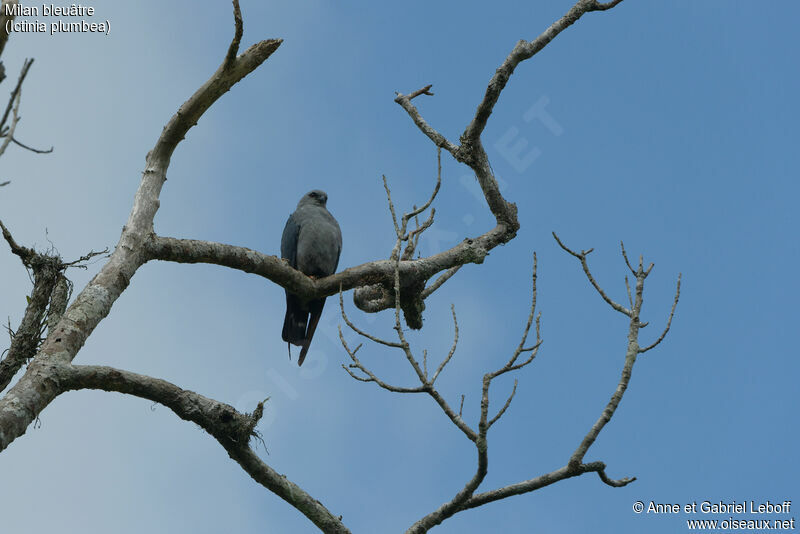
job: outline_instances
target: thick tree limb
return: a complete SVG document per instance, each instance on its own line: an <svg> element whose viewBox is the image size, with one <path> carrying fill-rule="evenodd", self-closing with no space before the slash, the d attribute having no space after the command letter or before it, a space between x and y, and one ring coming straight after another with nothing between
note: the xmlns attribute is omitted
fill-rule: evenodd
<svg viewBox="0 0 800 534"><path fill-rule="evenodd" d="M214 437L237 463L255 480L266 487L300 511L325 533L349 533L348 529L320 503L299 487L261 461L249 445L251 437L256 436L255 427L264 412L264 402L259 403L253 414L241 414L231 406L179 387L167 381L109 367L99 366L80 366L69 364L57 363L49 366L51 379L58 384L61 391L92 389L128 394L160 403L167 407L184 420L194 422Z"/></svg>
<svg viewBox="0 0 800 534"><path fill-rule="evenodd" d="M391 284L394 276L394 266L392 260L379 260L352 267L330 276L318 279L312 279L292 268L280 258L242 247L206 241L155 236L151 233L144 247L145 258L182 263L206 263L224 266L261 276L274 282L305 299L326 297L336 294L340 287L345 291L358 287ZM500 234L493 231L475 239L466 239L451 249L425 258L400 262L400 275L403 287L430 279L438 273L468 263L482 263L491 248L500 242ZM356 298L356 304L362 309L367 306L368 297ZM381 302L381 309L386 309L389 303ZM379 311L373 308L363 311Z"/></svg>

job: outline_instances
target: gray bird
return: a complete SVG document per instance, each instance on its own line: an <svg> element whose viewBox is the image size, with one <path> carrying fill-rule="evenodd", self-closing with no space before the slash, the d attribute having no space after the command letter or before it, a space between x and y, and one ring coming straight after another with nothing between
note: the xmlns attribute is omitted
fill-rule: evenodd
<svg viewBox="0 0 800 534"><path fill-rule="evenodd" d="M327 194L320 190L312 190L301 198L294 213L289 217L283 231L281 242L281 257L287 260L292 267L313 278L321 278L335 273L337 268L342 245L340 226L326 208ZM291 344L302 347L298 360L298 365L302 365L307 353L323 309L325 298L306 301L286 290L287 308L281 336L289 345L289 355L291 359Z"/></svg>

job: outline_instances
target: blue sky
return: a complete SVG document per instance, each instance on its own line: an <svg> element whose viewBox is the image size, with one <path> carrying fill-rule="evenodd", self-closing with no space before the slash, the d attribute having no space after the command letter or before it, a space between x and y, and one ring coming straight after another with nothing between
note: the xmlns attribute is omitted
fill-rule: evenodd
<svg viewBox="0 0 800 534"><path fill-rule="evenodd" d="M573 259L558 248L549 233L555 230L572 248L596 248L589 261L595 277L616 300L625 300L620 239L630 254L656 264L645 289L643 344L656 338L668 314L677 275L683 273L682 296L670 334L659 348L640 357L619 410L585 458L605 461L610 477L637 476L636 483L614 490L590 475L457 515L434 532L677 532L691 516L636 515L633 502L782 501L798 498L797 324L797 121L796 2L626 2L611 11L587 15L514 73L482 137L507 199L517 203L522 227L515 241L493 251L482 266L468 266L427 301L424 329L410 338L433 359L444 357L452 336L449 305L455 304L461 330L459 350L440 380L441 392L454 404L465 393L465 415L476 418L481 375L503 363L518 341L529 307L531 254L537 252L544 343L535 363L521 372L516 400L489 436L490 466L484 491L562 467L607 402L623 364L628 324L598 298ZM492 74L518 39L532 39L568 9L570 2L460 2L381 4L243 0L245 44L280 36L286 42L263 66L222 98L187 136L172 160L155 225L161 235L222 241L276 254L284 222L303 192L323 188L345 236L340 268L387 257L394 241L380 178L385 173L400 209L422 202L435 182L435 149L393 101L394 91L410 92L432 82L435 95L415 101L428 121L455 142L469 120ZM400 396L351 380L340 367L346 356L336 340L337 309L330 301L305 366L288 362L281 338L283 290L261 278L212 266L153 264L144 265L75 361L111 365L164 378L247 411L270 396L262 425L265 461L309 491L356 532L399 532L455 494L474 471L474 450L429 398ZM217 67L233 31L228 1L204 5L183 1L97 3L95 19L112 21L110 36L13 34L3 55L9 92L24 57L36 57L24 88L18 139L35 146L56 146L52 155L39 156L10 147L0 162L0 216L21 243L46 248L50 239L67 260L117 243L148 152L170 115ZM64 394L41 414L41 423L0 454L0 507L5 531L39 532L315 532L307 519L247 477L210 436L150 402L106 392ZM443 154L443 187L436 204L437 222L420 247L425 255L490 229L492 220L467 169ZM18 324L30 286L20 264L7 252L0 255L0 302L12 325ZM401 355L366 346L361 359L395 383L413 385L413 375ZM357 313L347 299L350 316L375 333L391 336L390 317ZM509 377L492 386L498 408L514 381ZM100 268L71 272L77 292Z"/></svg>

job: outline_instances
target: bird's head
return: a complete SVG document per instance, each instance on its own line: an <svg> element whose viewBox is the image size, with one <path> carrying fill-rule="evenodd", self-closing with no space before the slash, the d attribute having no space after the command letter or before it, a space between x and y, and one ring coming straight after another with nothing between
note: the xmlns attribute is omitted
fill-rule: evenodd
<svg viewBox="0 0 800 534"><path fill-rule="evenodd" d="M302 205L310 204L325 207L327 200L327 195L324 191L318 190L312 190L303 196L298 203L298 207Z"/></svg>

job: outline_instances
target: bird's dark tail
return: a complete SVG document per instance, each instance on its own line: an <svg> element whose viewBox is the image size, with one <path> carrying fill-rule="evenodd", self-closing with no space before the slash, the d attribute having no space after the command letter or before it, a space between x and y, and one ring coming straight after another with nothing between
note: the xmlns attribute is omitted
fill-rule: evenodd
<svg viewBox="0 0 800 534"><path fill-rule="evenodd" d="M306 328L308 320L308 311L304 309L299 299L294 295L287 293L286 298L287 303L285 319L282 330L282 339L288 343L300 346L304 345L306 336Z"/></svg>
<svg viewBox="0 0 800 534"><path fill-rule="evenodd" d="M305 340L302 346L298 361L298 366L302 365L308 351L323 310L325 299L320 299L309 302L309 313L310 317L305 335Z"/></svg>

